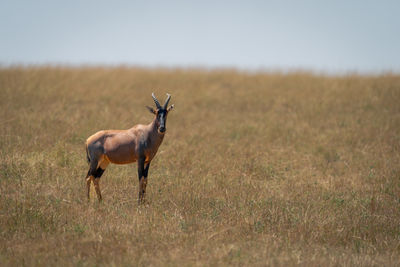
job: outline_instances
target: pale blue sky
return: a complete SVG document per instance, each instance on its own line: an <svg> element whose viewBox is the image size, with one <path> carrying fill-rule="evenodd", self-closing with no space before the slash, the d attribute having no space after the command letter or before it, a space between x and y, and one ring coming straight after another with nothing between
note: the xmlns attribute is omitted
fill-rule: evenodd
<svg viewBox="0 0 400 267"><path fill-rule="evenodd" d="M17 64L96 64L186 67L233 67L252 70L263 69L291 70L301 68L318 71L356 71L365 72L400 71L400 1L341 1L324 1L320 0L296 1L138 1L51 0L8 1L0 0L0 65Z"/></svg>

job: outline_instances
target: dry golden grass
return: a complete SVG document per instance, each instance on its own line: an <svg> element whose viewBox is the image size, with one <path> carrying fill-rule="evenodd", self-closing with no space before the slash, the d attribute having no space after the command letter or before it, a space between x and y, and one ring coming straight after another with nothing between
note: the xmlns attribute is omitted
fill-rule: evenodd
<svg viewBox="0 0 400 267"><path fill-rule="evenodd" d="M0 69L0 265L54 266L59 265L112 265L116 266L133 265L288 265L325 266L348 265L398 265L400 260L400 75L373 76L349 75L337 77L299 73L284 74L276 73L251 74L228 70L181 70L125 68L108 68L17 67ZM93 191L91 202L86 201L84 178L88 169L84 146L86 138L100 129L126 129L137 123L149 123L153 117L144 107L153 104L150 94L153 90L163 100L166 92L171 93L175 108L168 118L166 137L150 169L146 205L138 207L136 165L110 165L101 180L104 202L98 204Z"/></svg>

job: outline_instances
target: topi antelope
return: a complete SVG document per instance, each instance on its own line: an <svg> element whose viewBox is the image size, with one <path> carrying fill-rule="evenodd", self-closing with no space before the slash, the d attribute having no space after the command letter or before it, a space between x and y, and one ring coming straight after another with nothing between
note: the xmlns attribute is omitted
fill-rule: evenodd
<svg viewBox="0 0 400 267"><path fill-rule="evenodd" d="M154 121L147 125L136 125L127 130L106 130L100 131L89 137L86 142L86 149L87 157L90 167L86 177L87 187L87 197L90 198L90 186L93 181L97 196L100 202L102 198L99 183L100 178L110 162L116 164L126 164L138 161L139 195L138 200L139 204L143 202L145 198L146 187L147 183L148 172L150 164L163 140L166 130L166 123L168 112L173 109L174 105L167 107L171 97L168 93L167 99L162 107L153 92L152 97L156 106L156 110L148 106L148 110L155 115Z"/></svg>

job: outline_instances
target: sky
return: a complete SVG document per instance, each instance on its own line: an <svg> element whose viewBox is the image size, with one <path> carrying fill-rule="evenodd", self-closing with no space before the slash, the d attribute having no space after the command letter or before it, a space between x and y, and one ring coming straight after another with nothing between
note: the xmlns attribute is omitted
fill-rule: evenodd
<svg viewBox="0 0 400 267"><path fill-rule="evenodd" d="M237 1L207 1L158 1L46 0L0 0L0 65L26 64L31 65L53 64L60 65L127 65L153 67L180 67L235 68L247 70L306 70L332 72L356 71L361 72L400 72L400 1L342 0L253 1L249 0Z"/></svg>

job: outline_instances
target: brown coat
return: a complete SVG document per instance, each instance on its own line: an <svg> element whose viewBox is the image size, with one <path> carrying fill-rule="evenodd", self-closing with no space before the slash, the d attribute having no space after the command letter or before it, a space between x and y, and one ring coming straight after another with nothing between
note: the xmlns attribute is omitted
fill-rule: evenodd
<svg viewBox="0 0 400 267"><path fill-rule="evenodd" d="M159 133L157 129L158 126L155 118L150 124L146 125L139 124L127 130L106 130L100 131L89 137L86 142L86 145L88 149L90 158L103 157L96 168L100 166L103 161L107 161L116 164L126 164L136 162L140 156L144 156L145 160L145 163L149 163L155 156L163 140L165 133Z"/></svg>

